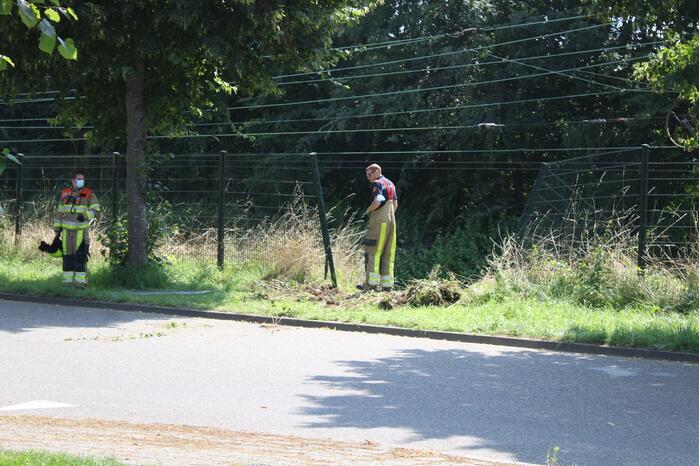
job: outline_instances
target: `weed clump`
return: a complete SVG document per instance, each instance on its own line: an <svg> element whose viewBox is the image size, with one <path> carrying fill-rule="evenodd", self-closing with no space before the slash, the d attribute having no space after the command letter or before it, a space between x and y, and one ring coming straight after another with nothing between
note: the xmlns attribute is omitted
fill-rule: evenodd
<svg viewBox="0 0 700 466"><path fill-rule="evenodd" d="M413 306L448 306L457 302L461 299L464 289L463 283L453 274L448 274L448 278L439 278L440 272L440 267L435 267L425 279L415 279L410 281L404 295L405 302Z"/></svg>

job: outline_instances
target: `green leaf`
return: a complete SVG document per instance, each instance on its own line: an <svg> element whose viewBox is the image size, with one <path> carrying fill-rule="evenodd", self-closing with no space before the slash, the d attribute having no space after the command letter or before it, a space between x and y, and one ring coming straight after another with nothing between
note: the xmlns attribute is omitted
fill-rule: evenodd
<svg viewBox="0 0 700 466"><path fill-rule="evenodd" d="M42 19L39 24L39 28L42 34L48 36L54 37L56 36L56 32L54 27L50 22L45 19Z"/></svg>
<svg viewBox="0 0 700 466"><path fill-rule="evenodd" d="M71 17L75 20L77 21L78 19L78 17L72 8L68 7L66 10Z"/></svg>
<svg viewBox="0 0 700 466"><path fill-rule="evenodd" d="M6 70L8 66L8 64L12 66L13 67L15 66L11 59L9 57L0 54L0 71Z"/></svg>
<svg viewBox="0 0 700 466"><path fill-rule="evenodd" d="M9 151L8 149L8 153L5 154L7 159L21 165L21 163L13 154L9 153Z"/></svg>
<svg viewBox="0 0 700 466"><path fill-rule="evenodd" d="M3 15L7 15L11 13L12 7L12 0L0 0L0 14Z"/></svg>
<svg viewBox="0 0 700 466"><path fill-rule="evenodd" d="M25 0L18 0L17 3L21 19L24 24L30 29L34 28L38 23L41 18L40 12L36 6L32 4L30 4Z"/></svg>
<svg viewBox="0 0 700 466"><path fill-rule="evenodd" d="M58 50L62 57L68 60L77 60L77 55L78 53L73 41L71 38L66 39L65 41L58 37L60 44Z"/></svg>
<svg viewBox="0 0 700 466"><path fill-rule="evenodd" d="M39 49L47 54L51 55L56 45L56 39L55 35L53 36L46 35L42 33L39 43Z"/></svg>
<svg viewBox="0 0 700 466"><path fill-rule="evenodd" d="M61 16L60 18L60 14L57 11L52 8L47 8L44 12L45 16L50 20L57 23L60 22Z"/></svg>
<svg viewBox="0 0 700 466"><path fill-rule="evenodd" d="M3 148L2 150L2 154L6 156L11 153L9 148Z"/></svg>
<svg viewBox="0 0 700 466"><path fill-rule="evenodd" d="M60 7L60 3L59 0L49 0L54 6L59 7Z"/></svg>

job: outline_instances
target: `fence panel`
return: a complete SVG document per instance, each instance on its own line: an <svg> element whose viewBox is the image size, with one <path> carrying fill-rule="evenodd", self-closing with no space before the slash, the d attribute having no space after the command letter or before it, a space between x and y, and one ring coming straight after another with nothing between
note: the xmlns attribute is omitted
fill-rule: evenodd
<svg viewBox="0 0 700 466"><path fill-rule="evenodd" d="M553 239L559 244L575 248L597 235L619 235L623 233L638 235L639 240L640 266L644 257L675 257L693 255L697 239L698 159L677 149L653 148L645 159L644 148L632 150L609 152L578 157L542 165L521 218L519 233L523 243L530 245Z"/></svg>

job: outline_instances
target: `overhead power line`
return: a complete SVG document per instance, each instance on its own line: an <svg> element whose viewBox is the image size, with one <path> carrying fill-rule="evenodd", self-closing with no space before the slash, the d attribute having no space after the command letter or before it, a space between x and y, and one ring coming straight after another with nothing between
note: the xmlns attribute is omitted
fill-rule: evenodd
<svg viewBox="0 0 700 466"><path fill-rule="evenodd" d="M377 77L400 75L440 71L444 70L486 66L496 64L503 64L502 60L495 60L484 62L474 62L465 64L433 67L396 71L336 77L329 78L325 77L307 80L282 82L276 85L283 86L321 82L331 82L335 81L340 82L357 79L363 79ZM645 46L663 44L663 41L654 41L636 44L628 44L620 46L610 47L604 47L593 49L527 57L518 58L517 60L522 61L545 59L596 52L604 52L625 49L629 50Z"/></svg>
<svg viewBox="0 0 700 466"><path fill-rule="evenodd" d="M333 79L339 81L360 78L364 78L424 72L432 72L450 69L487 66L497 64L502 64L504 60L494 60L486 62L465 64L431 68L430 67L413 70L408 70L353 76L338 77ZM518 61L525 61L554 58L588 53L612 51L622 49L626 49L630 50L642 47L663 44L663 41L654 41L635 44L628 44L620 46L606 47L561 53L518 58L511 60ZM5 122L12 122L19 121L23 122L36 121L45 121L55 117L37 118L26 118L0 119L0 123ZM54 98L39 98L31 99L16 100L11 103L30 103L53 102ZM328 81L328 79L314 79L303 81L295 81L284 83L278 85L286 85L306 83ZM630 83L643 84L643 83L625 78L605 75L601 75L612 79L623 80ZM46 91L38 94L58 93L58 91ZM599 75L602 74L589 71L582 71L580 72ZM308 121L306 120L293 120L296 121ZM75 96L68 99L75 99ZM5 104L0 101L0 105Z"/></svg>
<svg viewBox="0 0 700 466"><path fill-rule="evenodd" d="M589 79L579 77L572 74L566 73L556 70L552 70L545 68L521 62L521 60L504 58L491 53L488 54L505 62L509 62L513 63L530 68L536 69L541 71L545 71L567 77L573 79L581 80L588 83L605 87L613 89L620 90L617 86L614 86L603 83Z"/></svg>
<svg viewBox="0 0 700 466"><path fill-rule="evenodd" d="M482 122L470 125L445 125L410 127L368 128L325 130L289 131L256 132L244 133L240 135L249 136L286 136L295 135L357 133L374 132L397 132L420 131L437 131L471 129L493 129L523 127L555 125L572 124L613 124L628 123L634 121L656 119L664 119L665 116L655 117L640 117L605 119L603 118L582 120L541 122L516 124L505 124L493 122ZM233 136L236 134L224 134L224 136Z"/></svg>
<svg viewBox="0 0 700 466"><path fill-rule="evenodd" d="M476 26L464 28L458 31L433 35L429 35L403 39L396 39L384 41L359 44L330 48L329 50L341 51L354 49L371 50L408 45L450 37L454 38L463 35L465 31L475 30L481 32L518 28L541 24L546 24L577 19L587 18L589 15L578 15L567 17L550 19L546 18L542 20L523 23L505 23L500 25L488 27L480 27ZM544 17L549 15L540 15Z"/></svg>
<svg viewBox="0 0 700 466"><path fill-rule="evenodd" d="M348 120L362 118L379 117L406 114L414 114L431 112L461 110L466 109L533 103L538 103L559 100L573 99L587 97L617 94L631 91L623 90L613 91L593 92L541 98L522 99L511 101L491 102L458 106L427 108L421 108L401 111L354 115L329 117L311 118L268 120L223 122L197 123L187 125L191 127L207 127L216 126L273 124L299 122L314 122L344 120ZM39 126L29 126L25 127L17 126L3 126L4 129L65 129L65 127ZM639 89L633 92L650 92L652 91ZM93 129L93 126L86 126L79 129ZM34 119L37 120L45 121L48 119ZM21 119L11 121L22 121Z"/></svg>
<svg viewBox="0 0 700 466"><path fill-rule="evenodd" d="M272 79L280 79L294 77L311 75L323 72L335 72L353 69L358 69L404 63L432 58L447 56L463 53L468 53L491 48L519 43L577 32L586 30L590 30L609 26L610 23L604 23L545 34L541 34L524 38L512 40L494 44L439 53L382 62L360 65L346 67L332 68L310 72L296 73L276 76Z"/></svg>
<svg viewBox="0 0 700 466"><path fill-rule="evenodd" d="M401 111L329 117L290 119L247 121L219 122L192 124L191 126L198 127L217 126L273 124L299 122L316 122L325 121L348 120L362 118L390 116L406 114L414 114L443 111L450 111L468 109L534 103L598 96L617 94L631 91L621 90L616 91L610 91L583 93L541 98L522 99L510 101L490 102L457 106L430 108L421 108ZM632 92L638 92L651 93L652 91L639 89ZM48 119L29 119L29 121L36 120L46 121ZM52 129L55 127L42 127L42 129ZM22 121L22 119L14 119L11 121ZM90 129L94 127L84 127L84 129ZM7 127L8 129L17 127Z"/></svg>
<svg viewBox="0 0 700 466"><path fill-rule="evenodd" d="M623 90L611 91L593 92L551 97L524 99L510 101L492 102L444 107L426 108L422 108L399 111L353 115L330 117L307 118L251 121L235 121L231 124L247 125L258 124L271 124L297 122L328 121L356 119L359 118L393 116L405 114L414 114L430 112L448 111L487 107L528 103L536 103L559 100L624 93L629 91ZM651 92L651 91L639 89L633 92Z"/></svg>
<svg viewBox="0 0 700 466"><path fill-rule="evenodd" d="M299 101L252 105L246 106L228 107L228 110L236 110L268 108L304 105L327 102L360 99L404 94L425 92L466 87L525 79L585 69L601 66L617 64L646 58L646 56L640 56L596 64L538 73L527 75L473 82L423 88L407 89L403 90L369 94L318 99Z"/></svg>
<svg viewBox="0 0 700 466"><path fill-rule="evenodd" d="M665 115L657 116L631 117L615 117L601 118L603 117L575 120L562 120L551 122L520 123L512 124L488 123L484 122L472 125L421 127L387 128L372 129L326 130L279 132L240 133L247 135L271 135L294 134L329 133L356 132L401 130L408 130L453 129L517 127L574 124L615 124L626 123L645 120L665 119ZM11 130L45 130L66 129L63 127L36 126L0 126L0 129ZM92 129L95 127L84 127L80 129ZM202 126L202 124L194 124L190 126Z"/></svg>

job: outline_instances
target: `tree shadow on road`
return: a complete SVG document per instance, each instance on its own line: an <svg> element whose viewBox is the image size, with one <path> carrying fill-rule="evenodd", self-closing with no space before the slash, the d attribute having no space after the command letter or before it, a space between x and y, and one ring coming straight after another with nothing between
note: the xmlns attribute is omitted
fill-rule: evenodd
<svg viewBox="0 0 700 466"><path fill-rule="evenodd" d="M366 429L395 428L412 432L409 442L444 439L467 455L482 449L506 452L519 461L543 463L549 448L559 445L562 464L693 464L698 454L697 386L697 366L674 363L672 376L669 363L605 357L523 351L510 351L489 355L462 350L415 350L403 350L397 356L370 361L338 361L348 372L347 376L315 376L311 382L324 384L336 394L326 396L304 396L308 405L302 413L317 420L304 426L318 428L341 427Z"/></svg>

